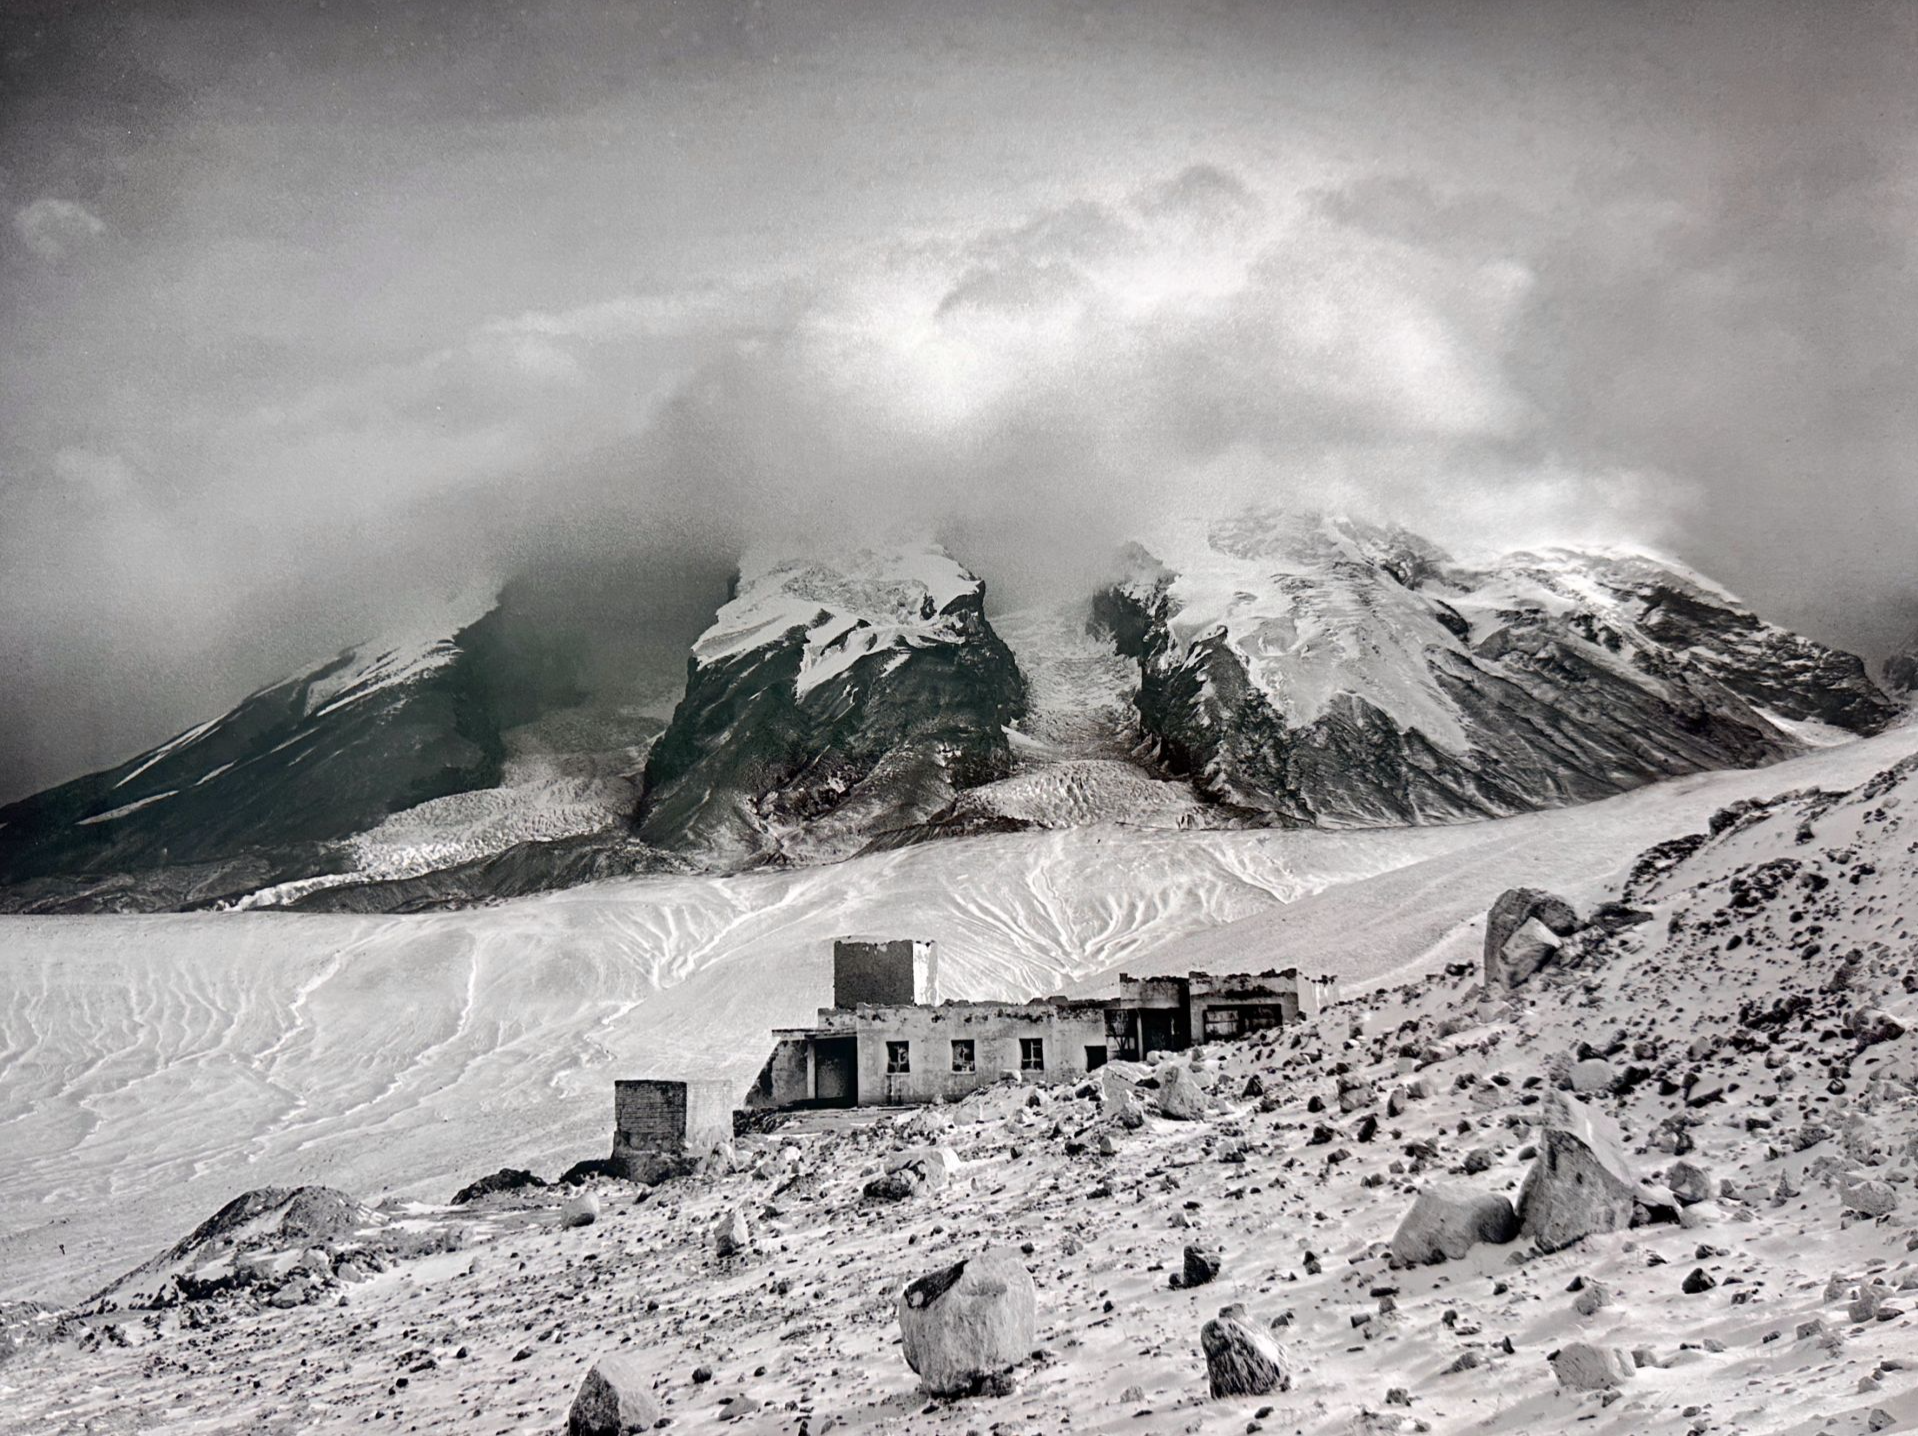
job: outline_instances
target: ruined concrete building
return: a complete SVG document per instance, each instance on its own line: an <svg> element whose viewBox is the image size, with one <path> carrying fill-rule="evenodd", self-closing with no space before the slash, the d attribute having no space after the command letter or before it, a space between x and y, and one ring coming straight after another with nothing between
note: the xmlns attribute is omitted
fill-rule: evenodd
<svg viewBox="0 0 1918 1436"><path fill-rule="evenodd" d="M1315 1014L1333 996L1330 979L1303 978L1296 970L1232 976L1196 973L1181 977L1120 978L1118 996L1094 999L1047 998L1024 1003L938 1001L936 945L924 940L844 939L834 945L834 1001L811 1027L775 1030L775 1047L745 1105L753 1109L916 1104L952 1100L1010 1075L1040 1083L1074 1081L1112 1059L1135 1059L1290 1024Z"/></svg>

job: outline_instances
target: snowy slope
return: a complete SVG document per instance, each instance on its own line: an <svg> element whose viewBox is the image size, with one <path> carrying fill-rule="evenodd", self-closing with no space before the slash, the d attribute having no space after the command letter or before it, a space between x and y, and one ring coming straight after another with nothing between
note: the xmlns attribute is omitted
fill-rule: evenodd
<svg viewBox="0 0 1918 1436"><path fill-rule="evenodd" d="M610 882L485 909L404 918L250 914L0 919L10 998L0 1015L0 1122L10 1159L0 1167L0 1265L7 1295L76 1293L124 1266L127 1247L157 1251L244 1187L325 1181L370 1198L389 1190L443 1194L448 1181L508 1164L554 1167L602 1153L614 1076L725 1075L746 1085L764 1058L769 1028L804 1021L829 992L829 941L854 930L926 933L942 942L942 983L953 996L1028 996L1117 971L1308 964L1362 983L1424 956L1472 955L1470 923L1513 880L1570 890L1671 834L1702 829L1713 812L1740 798L1811 785L1850 786L1918 747L1918 730L1905 729L1762 771L1714 774L1597 804L1487 824L1366 832L1150 832L1109 826L963 840L865 857L823 868ZM1274 919L1317 912L1295 936ZM1405 889L1377 890L1400 871L1414 877Z"/></svg>
<svg viewBox="0 0 1918 1436"><path fill-rule="evenodd" d="M1913 1205L1918 1186L1918 1006L1911 915L1918 904L1918 734L1825 752L1770 773L1827 788L1731 807L1703 833L1659 844L1594 891L1641 905L1653 919L1613 932L1591 927L1520 989L1485 994L1474 962L1354 996L1305 1026L1196 1049L1186 1070L1213 1110L1200 1120L1115 1123L1092 1089L989 1090L951 1108L863 1121L832 1113L738 1142L738 1163L651 1190L600 1181L593 1225L562 1228L559 1193L537 1191L455 1210L436 1203L499 1160L492 1130L519 1110L479 1113L458 1054L429 1047L422 1059L454 1079L432 1118L490 1138L459 1145L419 1122L402 1132L372 1070L353 1074L358 1130L436 1164L432 1206L306 1198L306 1225L284 1237L267 1230L287 1199L262 1198L173 1243L221 1202L205 1201L157 1239L123 1231L112 1273L162 1253L117 1290L131 1296L181 1266L226 1271L223 1235L245 1243L273 1293L317 1240L379 1253L380 1275L340 1274L284 1311L235 1293L206 1304L80 1317L0 1370L16 1429L348 1430L373 1422L432 1432L559 1429L587 1368L608 1350L628 1354L677 1430L832 1428L849 1432L1293 1432L1313 1436L1428 1430L1506 1436L1577 1430L1612 1436L1856 1436L1909 1429L1918 1416ZM1548 1253L1524 1236L1425 1265L1390 1261L1390 1242L1420 1192L1440 1182L1515 1198L1553 1119L1573 1102L1617 1125L1629 1178L1685 1191L1682 1217L1593 1233ZM902 1359L894 1306L904 1282L995 1245L1017 1252L1036 1288L1035 1342L1008 1395L930 1403ZM1289 1360L1290 1390L1210 1398L1199 1327L1230 1303L1272 1327ZM861 1199L861 1185L898 1153L934 1139L958 1158L939 1192L889 1206ZM323 1040L344 999L332 981L304 989L316 1033L274 1046L263 1069L276 1083L297 1084L302 1041ZM1606 1391L1561 1381L1554 1360L1579 1341L1626 1352ZM1648 816L1639 798L1517 820L1544 841L1555 826L1605 813L1614 839ZM570 1074L535 1100L597 1107L583 1150L604 1150L605 1090L577 1091ZM748 1214L756 1245L741 1257L717 1257L711 1230L733 1211ZM1753 782L1724 774L1669 798L1666 819ZM1381 834L1266 833L1232 839L1361 848ZM577 1151L548 1154L523 1127L507 1159L550 1174ZM381 1010L374 1031L397 1042L431 1037L414 1013ZM1197 1289L1178 1281L1188 1243L1211 1252L1215 1276ZM336 1143L317 1107L296 1115L314 1159ZM516 1076L540 1083L523 1028L504 1032ZM265 1143L235 1178L257 1183L284 1163Z"/></svg>
<svg viewBox="0 0 1918 1436"><path fill-rule="evenodd" d="M1095 618L1140 665L1139 719L1165 765L1219 802L1288 822L1340 827L1455 820L1591 800L1663 778L1727 766L1753 767L1805 750L1807 734L1880 732L1899 711L1855 659L1765 623L1720 588L1675 564L1637 553L1554 551L1514 554L1478 569L1460 564L1413 534L1320 515L1260 510L1217 522L1171 521L1150 547L1134 547L1124 576L1096 600Z"/></svg>

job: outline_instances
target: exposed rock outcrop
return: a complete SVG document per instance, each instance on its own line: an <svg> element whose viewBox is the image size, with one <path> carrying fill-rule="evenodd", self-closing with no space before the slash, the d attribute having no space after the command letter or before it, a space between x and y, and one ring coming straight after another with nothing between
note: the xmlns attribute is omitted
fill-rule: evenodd
<svg viewBox="0 0 1918 1436"><path fill-rule="evenodd" d="M1603 797L1663 778L1713 768L1760 765L1803 751L1789 721L1811 719L1856 733L1879 732L1898 712L1856 659L1767 624L1722 590L1674 565L1641 555L1554 550L1509 555L1488 569L1467 568L1409 532L1323 516L1258 509L1210 524L1174 525L1159 553L1130 549L1120 578L1096 597L1093 622L1140 664L1139 720L1161 763L1225 807L1285 823L1333 827L1378 826L1501 815Z"/></svg>
<svg viewBox="0 0 1918 1436"><path fill-rule="evenodd" d="M694 648L686 694L648 758L638 816L641 838L727 867L778 856L846 857L884 830L923 822L947 807L959 790L1006 776L1011 766L1005 724L1024 709L1025 688L1014 657L984 616L984 585L940 550L928 547L893 553L862 552L838 559L747 560L729 601Z"/></svg>

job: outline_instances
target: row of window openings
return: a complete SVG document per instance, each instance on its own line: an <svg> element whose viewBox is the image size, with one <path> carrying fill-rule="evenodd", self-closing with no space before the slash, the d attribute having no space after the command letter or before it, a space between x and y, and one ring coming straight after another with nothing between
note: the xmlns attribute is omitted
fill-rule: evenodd
<svg viewBox="0 0 1918 1436"><path fill-rule="evenodd" d="M1043 1038L1020 1038L1019 1042L1020 1052L1020 1070L1025 1071L1045 1071L1044 1042ZM972 1073L976 1071L976 1051L974 1039L951 1041L951 1071L955 1073ZM887 1041L887 1075L911 1073L910 1041Z"/></svg>

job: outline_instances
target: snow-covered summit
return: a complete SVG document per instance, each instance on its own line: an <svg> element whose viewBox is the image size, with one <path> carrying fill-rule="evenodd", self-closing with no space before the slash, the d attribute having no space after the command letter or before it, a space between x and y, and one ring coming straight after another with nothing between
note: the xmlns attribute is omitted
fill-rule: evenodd
<svg viewBox="0 0 1918 1436"><path fill-rule="evenodd" d="M1805 731L1879 732L1896 711L1856 659L1767 623L1718 585L1675 562L1636 550L1551 548L1468 566L1410 532L1322 514L1256 509L1220 521L1179 521L1127 555L1124 572L1094 607L1097 619L1141 665L1141 722L1173 771L1190 773L1215 798L1297 821L1363 825L1489 815L1599 796L1667 776L1718 766L1751 766L1803 750Z"/></svg>
<svg viewBox="0 0 1918 1436"><path fill-rule="evenodd" d="M742 559L736 593L693 647L694 660L701 665L725 664L803 630L805 643L794 685L800 696L840 675L869 654L966 641L966 610L978 611L983 601L983 583L933 543L882 549L857 549L843 556L787 556L763 547Z"/></svg>
<svg viewBox="0 0 1918 1436"><path fill-rule="evenodd" d="M646 841L721 863L848 855L887 830L918 823L947 807L958 791L1004 776L1011 766L1006 725L1025 705L1025 689L1016 662L985 617L985 585L934 544L803 555L753 554L742 563L734 594L696 644L686 696L649 758L638 818Z"/></svg>

